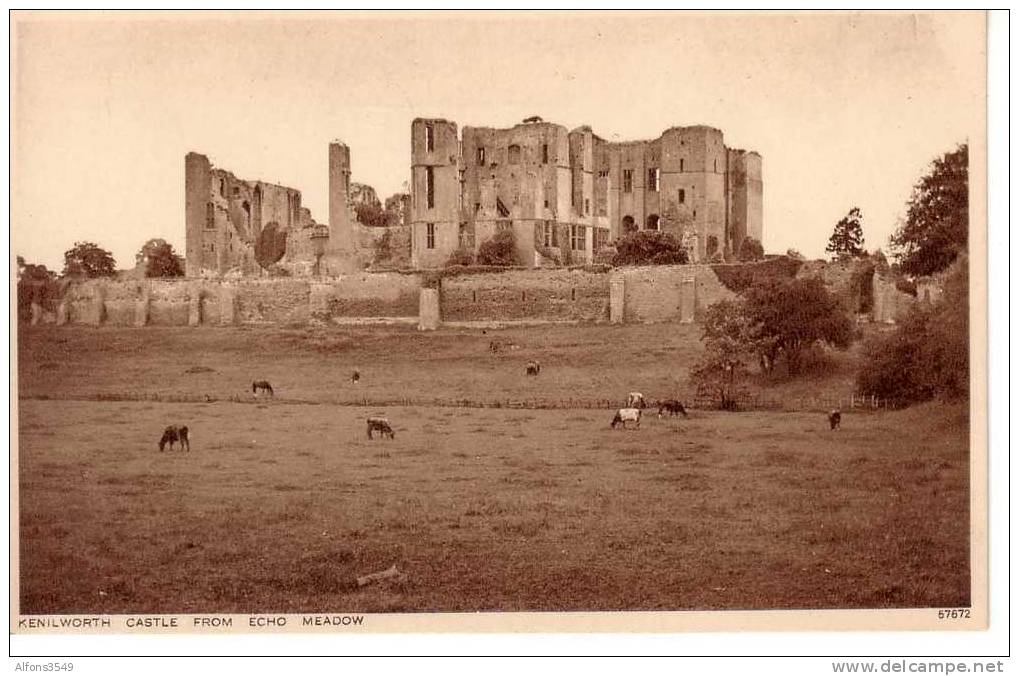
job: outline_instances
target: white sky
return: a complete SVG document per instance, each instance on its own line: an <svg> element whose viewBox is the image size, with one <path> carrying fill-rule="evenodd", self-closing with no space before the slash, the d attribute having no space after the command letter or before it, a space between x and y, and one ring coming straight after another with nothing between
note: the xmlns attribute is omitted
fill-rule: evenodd
<svg viewBox="0 0 1019 676"><path fill-rule="evenodd" d="M353 179L374 186L382 198L402 189L410 173L409 132L413 117L445 117L463 125L509 126L532 114L571 127L587 124L607 140L653 138L672 125L708 124L722 129L727 146L757 150L764 158L764 248L771 253L793 248L819 258L835 223L854 205L863 211L866 248L886 247L912 187L932 159L965 140L982 143L985 81L984 14L672 14L414 15L396 12L368 18L339 15L143 15L139 21L93 14L69 22L56 15L22 15L14 30L13 252L59 271L63 252L77 240L91 240L112 251L120 267L130 267L141 244L152 236L164 238L184 251L183 166L185 152L196 150L243 179L262 179L298 188L317 221L327 222L327 143L337 137L351 146Z"/></svg>

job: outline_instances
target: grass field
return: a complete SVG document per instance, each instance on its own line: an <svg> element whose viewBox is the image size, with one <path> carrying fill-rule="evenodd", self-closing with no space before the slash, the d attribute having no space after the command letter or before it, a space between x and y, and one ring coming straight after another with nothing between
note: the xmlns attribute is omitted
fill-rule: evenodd
<svg viewBox="0 0 1019 676"><path fill-rule="evenodd" d="M721 413L695 410L688 419L646 418L638 431L612 431L609 410L521 410L340 406L356 366L373 398L582 396L616 398L637 387L656 396L681 389L696 352L688 347L697 328L662 325L644 327L578 327L425 334L397 329L340 331L91 329L29 331L19 334L21 611L27 613L690 609L959 606L969 604L968 436L964 408L932 405L902 411L846 414L841 432L830 432L818 413ZM163 425L186 422L194 434L192 453L159 453L156 444ZM283 393L280 401L234 403L256 377L266 377ZM212 403L101 400L127 394L192 395L198 392L220 399ZM367 441L363 419L382 412L394 422L397 439ZM357 588L355 577L396 565L407 575L399 582ZM841 389L852 375L838 368L822 381L778 386ZM531 357L543 361L540 379L524 378L521 364ZM493 339L507 343L499 355L487 349ZM184 373L197 365L217 372Z"/></svg>

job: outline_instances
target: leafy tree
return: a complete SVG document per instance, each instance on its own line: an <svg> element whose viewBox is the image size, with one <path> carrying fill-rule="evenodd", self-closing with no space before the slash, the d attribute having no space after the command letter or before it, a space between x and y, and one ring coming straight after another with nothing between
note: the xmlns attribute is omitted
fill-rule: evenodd
<svg viewBox="0 0 1019 676"><path fill-rule="evenodd" d="M842 348L848 347L852 334L852 325L842 305L828 290L820 278L812 277L803 279L778 280L750 287L745 293L745 312L750 323L755 326L758 353L765 371L771 370L779 356L785 357L790 373L798 373L803 351L819 343L823 343Z"/></svg>
<svg viewBox="0 0 1019 676"><path fill-rule="evenodd" d="M482 265L501 266L513 266L518 264L516 248L516 238L512 229L507 229L496 232L493 236L481 243L478 249L477 262Z"/></svg>
<svg viewBox="0 0 1019 676"><path fill-rule="evenodd" d="M968 144L962 144L955 150L934 161L931 170L914 186L911 198L907 204L906 220L891 237L891 242L903 273L911 275L929 275L947 268L967 246L969 222L968 217Z"/></svg>
<svg viewBox="0 0 1019 676"><path fill-rule="evenodd" d="M645 230L627 234L618 239L614 244L617 251L612 261L612 265L683 264L688 263L688 255L678 239L671 233L649 230Z"/></svg>
<svg viewBox="0 0 1019 676"><path fill-rule="evenodd" d="M735 391L747 372L746 363L754 355L757 338L756 330L747 317L742 301L720 301L711 305L706 309L702 330L702 338L705 348L704 355L691 371L691 380L700 391L707 390L717 394L719 407L724 410L734 410L736 406Z"/></svg>
<svg viewBox="0 0 1019 676"><path fill-rule="evenodd" d="M255 245L255 256L256 260L262 268L268 270L276 263L282 259L285 254L288 233L280 228L276 222L271 222L261 230Z"/></svg>
<svg viewBox="0 0 1019 676"><path fill-rule="evenodd" d="M357 202L355 206L356 220L365 225L371 227L387 227L398 222L399 215L398 214L382 208L378 203L367 203Z"/></svg>
<svg viewBox="0 0 1019 676"><path fill-rule="evenodd" d="M867 254L862 248L864 240L861 222L863 217L858 207L853 207L846 216L837 223L825 251L832 253L834 259L848 256L857 257Z"/></svg>
<svg viewBox="0 0 1019 676"><path fill-rule="evenodd" d="M762 259L764 256L763 244L755 238L745 237L741 243L737 256L738 260L745 262L750 262Z"/></svg>
<svg viewBox="0 0 1019 676"><path fill-rule="evenodd" d="M56 280L56 274L48 269L45 265L26 263L22 256L17 256L17 261L18 277L19 281L34 282L50 282Z"/></svg>
<svg viewBox="0 0 1019 676"><path fill-rule="evenodd" d="M184 260L174 252L172 245L161 239L149 239L141 248L136 257L136 264L144 265L145 277L178 277L184 275Z"/></svg>
<svg viewBox="0 0 1019 676"><path fill-rule="evenodd" d="M73 248L64 253L64 259L65 263L63 273L65 275L85 277L85 278L110 277L115 275L116 269L115 261L111 253L90 242L76 242Z"/></svg>

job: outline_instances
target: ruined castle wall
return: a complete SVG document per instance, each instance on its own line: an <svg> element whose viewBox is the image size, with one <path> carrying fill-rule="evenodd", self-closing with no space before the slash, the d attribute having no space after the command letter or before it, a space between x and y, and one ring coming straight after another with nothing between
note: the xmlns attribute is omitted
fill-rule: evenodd
<svg viewBox="0 0 1019 676"><path fill-rule="evenodd" d="M609 274L601 272L590 272L579 269L544 269L540 270L520 270L449 277L442 280L441 306L442 320L446 322L481 321L607 321L609 317Z"/></svg>
<svg viewBox="0 0 1019 676"><path fill-rule="evenodd" d="M189 318L190 302L193 294L201 293L202 284L188 281L176 281L152 280L147 283L149 303L148 312L148 324L160 326L178 326L187 325Z"/></svg>
<svg viewBox="0 0 1019 676"><path fill-rule="evenodd" d="M724 286L710 266L700 265L676 265L621 268L615 271L614 276L623 280L624 288L624 306L623 317L625 322L646 323L677 321L693 321L701 318L706 307L718 301L736 299L736 295Z"/></svg>
<svg viewBox="0 0 1019 676"><path fill-rule="evenodd" d="M417 317L419 308L421 283L421 275L394 273L369 273L350 275L332 280L311 282L309 302L311 316L318 320L330 321L335 319L398 317Z"/></svg>
<svg viewBox="0 0 1019 676"><path fill-rule="evenodd" d="M237 322L242 323L272 323L285 324L302 323L308 321L308 305L310 293L310 286L308 280L271 279L273 280L237 280L225 285L234 290L236 301Z"/></svg>

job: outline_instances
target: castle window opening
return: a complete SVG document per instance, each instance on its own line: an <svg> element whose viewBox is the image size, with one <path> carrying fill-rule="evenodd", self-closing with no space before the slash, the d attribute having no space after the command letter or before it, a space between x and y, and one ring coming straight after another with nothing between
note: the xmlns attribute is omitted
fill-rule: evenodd
<svg viewBox="0 0 1019 676"><path fill-rule="evenodd" d="M219 184L219 192L221 196L221 197L225 197L225 183L223 179L220 179Z"/></svg>
<svg viewBox="0 0 1019 676"><path fill-rule="evenodd" d="M657 192L659 188L659 168L648 168L648 191L653 192Z"/></svg>
<svg viewBox="0 0 1019 676"><path fill-rule="evenodd" d="M485 165L485 148L480 146L477 150L477 161L478 165L483 166Z"/></svg>
<svg viewBox="0 0 1019 676"><path fill-rule="evenodd" d="M696 219L697 213L696 209L694 209L692 214L694 219Z"/></svg>
<svg viewBox="0 0 1019 676"><path fill-rule="evenodd" d="M477 292L476 290L472 290L472 302L477 302Z"/></svg>
<svg viewBox="0 0 1019 676"><path fill-rule="evenodd" d="M585 198L584 201L584 211L585 215L590 215L590 202L589 198Z"/></svg>
<svg viewBox="0 0 1019 676"><path fill-rule="evenodd" d="M606 228L595 228L594 233L593 242L594 250L598 250L607 245L609 232Z"/></svg>
<svg viewBox="0 0 1019 676"><path fill-rule="evenodd" d="M706 255L710 257L715 254L718 250L718 241L717 237L713 235L708 235L706 242Z"/></svg>
<svg viewBox="0 0 1019 676"><path fill-rule="evenodd" d="M685 190L683 189L679 189L678 194L678 200L680 204L684 204L685 202Z"/></svg>
<svg viewBox="0 0 1019 676"><path fill-rule="evenodd" d="M435 249L435 223L426 223L426 248L431 249Z"/></svg>
<svg viewBox="0 0 1019 676"><path fill-rule="evenodd" d="M232 190L232 194L236 197L240 195L240 189L238 186L234 186Z"/></svg>
<svg viewBox="0 0 1019 676"><path fill-rule="evenodd" d="M542 163L547 165L549 161L548 144L542 144Z"/></svg>
<svg viewBox="0 0 1019 676"><path fill-rule="evenodd" d="M586 245L585 226L572 225L571 228L571 248L574 250L581 251L585 250Z"/></svg>
<svg viewBox="0 0 1019 676"><path fill-rule="evenodd" d="M716 158L713 162L713 171L717 173L717 160Z"/></svg>
<svg viewBox="0 0 1019 676"><path fill-rule="evenodd" d="M209 202L208 201L206 211L206 229L215 229L215 216L214 207L213 203Z"/></svg>
<svg viewBox="0 0 1019 676"><path fill-rule="evenodd" d="M432 209L435 205L434 178L434 169L431 165L426 168L426 184L427 206L428 209Z"/></svg>
<svg viewBox="0 0 1019 676"><path fill-rule="evenodd" d="M549 208L549 201L550 200L546 199L544 201L544 208Z"/></svg>
<svg viewBox="0 0 1019 676"><path fill-rule="evenodd" d="M632 192L633 176L633 172L631 169L623 170L623 192L628 193Z"/></svg>
<svg viewBox="0 0 1019 676"><path fill-rule="evenodd" d="M426 152L434 152L434 126L431 124L425 124L425 138Z"/></svg>
<svg viewBox="0 0 1019 676"><path fill-rule="evenodd" d="M508 147L508 161L510 165L520 164L521 160L521 148L518 144L513 144Z"/></svg>
<svg viewBox="0 0 1019 676"><path fill-rule="evenodd" d="M685 171L684 166L684 159L681 158L680 161L680 170L681 172Z"/></svg>
<svg viewBox="0 0 1019 676"><path fill-rule="evenodd" d="M480 213L481 209L481 203L479 202L475 202L474 207L474 213L476 214Z"/></svg>
<svg viewBox="0 0 1019 676"><path fill-rule="evenodd" d="M576 288L574 287L575 288L571 288L571 299L572 301L576 301Z"/></svg>
<svg viewBox="0 0 1019 676"><path fill-rule="evenodd" d="M647 217L646 224L646 230L659 230L659 222L660 220L658 214L652 214Z"/></svg>
<svg viewBox="0 0 1019 676"><path fill-rule="evenodd" d="M521 301L524 302L526 301L526 291L521 291Z"/></svg>
<svg viewBox="0 0 1019 676"><path fill-rule="evenodd" d="M622 224L624 232L625 233L633 232L635 229L635 222L632 216L626 215L622 220Z"/></svg>

